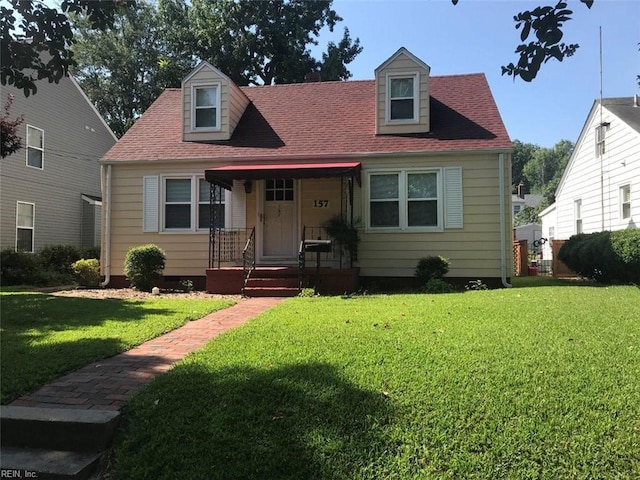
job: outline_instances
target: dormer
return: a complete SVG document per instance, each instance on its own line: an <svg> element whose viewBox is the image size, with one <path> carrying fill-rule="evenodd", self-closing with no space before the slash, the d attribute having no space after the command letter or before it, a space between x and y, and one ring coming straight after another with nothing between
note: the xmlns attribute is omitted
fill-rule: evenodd
<svg viewBox="0 0 640 480"><path fill-rule="evenodd" d="M205 142L229 140L250 101L237 85L227 76L204 60L182 81L183 112L183 141Z"/></svg>
<svg viewBox="0 0 640 480"><path fill-rule="evenodd" d="M430 131L429 88L429 79L430 67L411 53L406 48L402 47L375 70L376 92L377 97L376 106L376 134L396 134L425 133Z"/></svg>

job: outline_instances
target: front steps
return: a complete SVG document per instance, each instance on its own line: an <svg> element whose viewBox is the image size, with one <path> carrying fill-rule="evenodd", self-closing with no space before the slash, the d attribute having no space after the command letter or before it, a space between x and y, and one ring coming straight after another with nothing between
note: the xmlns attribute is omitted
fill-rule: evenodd
<svg viewBox="0 0 640 480"><path fill-rule="evenodd" d="M293 297L299 295L299 272L297 268L263 268L255 268L251 273L243 292L244 296L255 297Z"/></svg>
<svg viewBox="0 0 640 480"><path fill-rule="evenodd" d="M1 449L0 454L0 477L25 478L35 478L49 480L87 480L98 465L103 453L110 444L119 421L119 411L109 411L3 406L0 410Z"/></svg>

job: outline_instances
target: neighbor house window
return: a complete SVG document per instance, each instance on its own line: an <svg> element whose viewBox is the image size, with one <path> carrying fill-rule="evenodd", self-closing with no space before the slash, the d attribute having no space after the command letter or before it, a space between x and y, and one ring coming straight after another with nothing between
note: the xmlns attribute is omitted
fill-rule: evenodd
<svg viewBox="0 0 640 480"><path fill-rule="evenodd" d="M35 206L33 203L17 202L16 223L16 251L30 252L34 252L34 220Z"/></svg>
<svg viewBox="0 0 640 480"><path fill-rule="evenodd" d="M181 178L164 178L164 200L163 204L164 216L164 231L184 231L207 230L210 224L210 185L203 178L193 176ZM216 227L221 228L225 227L225 192L221 187L216 187L214 205L216 212ZM221 202L217 201L220 197Z"/></svg>
<svg viewBox="0 0 640 480"><path fill-rule="evenodd" d="M582 209L582 203L581 199L577 199L579 200L575 200L574 205L575 230L575 233L578 234L583 232Z"/></svg>
<svg viewBox="0 0 640 480"><path fill-rule="evenodd" d="M369 178L369 227L384 229L432 229L441 227L441 193L439 171L401 171L390 173L370 173Z"/></svg>
<svg viewBox="0 0 640 480"><path fill-rule="evenodd" d="M606 152L605 144L606 130L610 124L601 124L596 127L596 155L601 156Z"/></svg>
<svg viewBox="0 0 640 480"><path fill-rule="evenodd" d="M44 151L44 130L28 125L27 126L27 141L26 164L31 167L41 169L43 169Z"/></svg>
<svg viewBox="0 0 640 480"><path fill-rule="evenodd" d="M620 210L622 219L631 219L631 190L630 185L625 185L620 188Z"/></svg>
<svg viewBox="0 0 640 480"><path fill-rule="evenodd" d="M204 86L192 86L192 129L217 130L220 128L220 90L218 85L208 85Z"/></svg>
<svg viewBox="0 0 640 480"><path fill-rule="evenodd" d="M388 76L388 87L387 120L392 122L413 121L418 121L418 74L403 76Z"/></svg>

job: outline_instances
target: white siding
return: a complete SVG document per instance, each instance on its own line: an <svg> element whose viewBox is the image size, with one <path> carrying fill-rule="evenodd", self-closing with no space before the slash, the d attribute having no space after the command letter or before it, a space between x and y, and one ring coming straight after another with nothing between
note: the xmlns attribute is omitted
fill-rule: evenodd
<svg viewBox="0 0 640 480"><path fill-rule="evenodd" d="M600 157L596 155L595 138L596 126L601 123L599 105L595 105L576 146L556 196L556 223L555 238L567 239L575 233L574 205L576 200L582 200L583 233L589 233L605 230L615 230L640 227L640 134L613 114L605 107L602 113L602 121L611 123L606 132L605 153ZM626 184L631 184L631 219L623 220L620 215L619 202L619 187Z"/></svg>

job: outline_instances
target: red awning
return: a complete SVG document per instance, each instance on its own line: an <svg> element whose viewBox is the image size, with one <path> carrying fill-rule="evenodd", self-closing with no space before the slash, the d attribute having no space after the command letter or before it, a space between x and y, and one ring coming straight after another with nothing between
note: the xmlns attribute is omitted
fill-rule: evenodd
<svg viewBox="0 0 640 480"><path fill-rule="evenodd" d="M205 177L208 182L218 185L231 191L233 180L249 180L295 178L295 179L306 178L347 177L354 177L360 186L361 162L344 162L342 163L310 163L264 164L235 165L214 168L205 170Z"/></svg>

